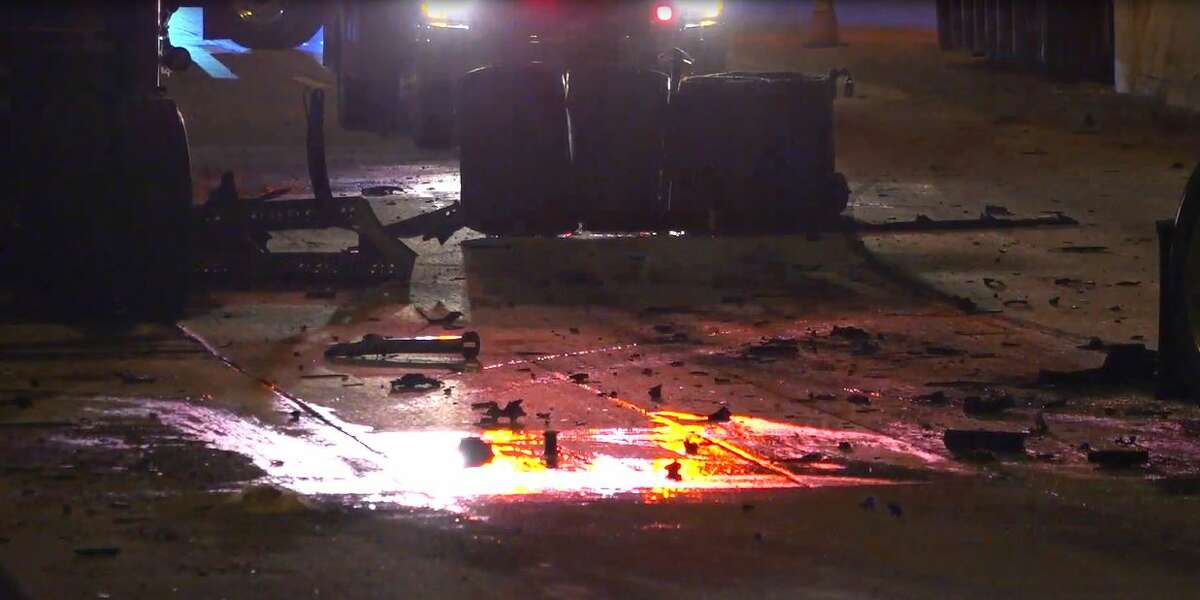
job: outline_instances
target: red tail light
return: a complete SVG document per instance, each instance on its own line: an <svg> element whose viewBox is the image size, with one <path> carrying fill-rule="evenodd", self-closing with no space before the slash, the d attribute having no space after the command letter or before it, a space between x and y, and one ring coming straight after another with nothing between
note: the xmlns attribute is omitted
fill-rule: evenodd
<svg viewBox="0 0 1200 600"><path fill-rule="evenodd" d="M657 3L654 7L653 16L655 22L662 23L671 23L675 18L675 10L671 3Z"/></svg>

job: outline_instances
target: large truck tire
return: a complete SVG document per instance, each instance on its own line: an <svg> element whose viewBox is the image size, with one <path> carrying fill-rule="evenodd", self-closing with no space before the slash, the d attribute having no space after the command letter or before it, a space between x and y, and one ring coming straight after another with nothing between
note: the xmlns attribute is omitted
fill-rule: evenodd
<svg viewBox="0 0 1200 600"><path fill-rule="evenodd" d="M217 29L242 46L255 50L286 49L293 48L311 39L324 24L328 13L327 3L315 0L218 0L209 4L204 8L217 12L206 19L206 23L219 22Z"/></svg>
<svg viewBox="0 0 1200 600"><path fill-rule="evenodd" d="M110 265L116 283L114 296L117 306L140 318L170 322L182 316L187 304L192 266L191 255L192 190L188 141L184 122L173 100L157 96L127 104L126 125L122 130L121 158L124 177L116 191L119 195L114 212L129 217L125 224L112 229L113 247L121 249Z"/></svg>
<svg viewBox="0 0 1200 600"><path fill-rule="evenodd" d="M112 104L91 103L53 106L27 115L31 117L21 138L27 142L24 177L20 178L20 251L24 307L43 316L64 321L115 320L171 321L181 315L186 305L190 270L191 186L186 134L174 102L165 98L116 99Z"/></svg>
<svg viewBox="0 0 1200 600"><path fill-rule="evenodd" d="M1167 310L1165 321L1168 330L1163 332L1163 356L1169 361L1165 366L1171 376L1187 387L1193 395L1200 395L1200 167L1197 167L1188 181L1171 236L1164 292L1167 296L1161 305Z"/></svg>
<svg viewBox="0 0 1200 600"><path fill-rule="evenodd" d="M657 229L666 219L666 205L661 182L663 147L668 109L668 75L659 72L614 66L592 66L572 69L567 76L567 99L573 157L572 215L589 229L604 230Z"/></svg>
<svg viewBox="0 0 1200 600"><path fill-rule="evenodd" d="M555 235L575 229L567 202L570 185L570 152L564 87L562 73L541 63L487 67L471 71L462 79L457 113L460 151L461 203L468 226L487 234L518 235Z"/></svg>
<svg viewBox="0 0 1200 600"><path fill-rule="evenodd" d="M671 125L667 142L668 173L671 180L671 212L685 216L685 222L701 219L718 229L789 231L821 228L837 218L846 208L850 194L844 177L835 170L833 102L837 90L834 76L791 73L726 73L684 79L672 103Z"/></svg>

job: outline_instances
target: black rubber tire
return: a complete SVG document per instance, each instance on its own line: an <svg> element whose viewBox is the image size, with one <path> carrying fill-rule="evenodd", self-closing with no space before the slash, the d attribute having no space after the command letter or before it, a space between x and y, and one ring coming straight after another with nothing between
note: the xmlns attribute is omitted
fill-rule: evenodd
<svg viewBox="0 0 1200 600"><path fill-rule="evenodd" d="M1200 167L1196 168L1188 181L1177 216L1172 236L1168 263L1165 305L1168 311L1167 322L1170 329L1169 346L1164 354L1171 359L1172 364L1166 365L1171 374L1187 387L1193 395L1200 395L1200 265L1195 263L1200 260Z"/></svg>
<svg viewBox="0 0 1200 600"><path fill-rule="evenodd" d="M107 246L117 250L109 261L115 307L136 318L170 322L182 316L187 303L192 266L191 255L192 189L187 135L183 120L174 102L166 98L153 98L128 104L121 142L121 165L124 178L115 189L119 195L113 209L114 215L126 215L126 223L113 223Z"/></svg>
<svg viewBox="0 0 1200 600"><path fill-rule="evenodd" d="M667 141L668 171L671 182L671 212L693 223L713 214L718 229L783 231L821 228L846 208L849 196L844 177L835 171L833 116L834 81L829 76L788 73L727 73L685 78L672 102L671 127Z"/></svg>
<svg viewBox="0 0 1200 600"><path fill-rule="evenodd" d="M462 79L457 113L459 124L461 199L463 214L469 226L484 233L502 235L555 235L574 229L568 205L570 182L570 153L565 95L561 72L541 64L488 67L471 71Z"/></svg>
<svg viewBox="0 0 1200 600"><path fill-rule="evenodd" d="M283 13L278 20L263 24L244 21L237 14L237 3L231 0L225 0L212 5L211 9L227 11L230 39L245 47L256 50L289 49L300 45L313 37L326 21L327 11L324 2L299 0L281 1Z"/></svg>
<svg viewBox="0 0 1200 600"><path fill-rule="evenodd" d="M658 229L665 221L667 208L661 182L663 148L668 110L668 75L659 72L614 66L591 66L573 69L568 74L567 99L573 155L572 217L594 230Z"/></svg>

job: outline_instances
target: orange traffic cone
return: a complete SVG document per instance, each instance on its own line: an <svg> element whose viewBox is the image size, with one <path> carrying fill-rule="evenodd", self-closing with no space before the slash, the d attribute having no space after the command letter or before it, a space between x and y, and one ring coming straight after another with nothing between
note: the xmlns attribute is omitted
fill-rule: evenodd
<svg viewBox="0 0 1200 600"><path fill-rule="evenodd" d="M809 47L831 47L840 45L838 29L838 23L833 0L814 0L813 9L806 30L806 40L805 45Z"/></svg>

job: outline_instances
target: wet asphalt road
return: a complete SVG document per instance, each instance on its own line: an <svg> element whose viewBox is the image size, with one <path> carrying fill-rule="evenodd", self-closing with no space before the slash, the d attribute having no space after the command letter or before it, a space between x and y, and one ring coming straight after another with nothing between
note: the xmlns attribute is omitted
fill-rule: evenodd
<svg viewBox="0 0 1200 600"><path fill-rule="evenodd" d="M881 262L875 242L841 234L747 238L643 235L497 240L462 231L447 243L413 242L420 255L412 283L336 290L332 298L309 289L261 291L214 289L203 292L178 328L89 329L11 322L2 325L0 441L0 562L39 597L271 597L519 596L1013 597L1187 597L1195 585L1197 442L1193 406L1153 401L1150 384L1051 386L1037 384L1040 369L1072 371L1099 366L1104 354L1078 347L1086 336L1008 314L963 312L951 296ZM245 55L228 59L243 82L215 91L196 78L175 85L195 133L198 183L232 165L247 189L290 184L303 195L303 163L287 124L300 103L282 86L249 85L252 76L320 79L307 56ZM448 204L457 197L454 157L417 154L405 141L369 139L331 131L335 193L352 193L369 185L401 185L406 192L371 202L385 223ZM370 361L330 361L322 355L329 344L362 336L455 334L478 330L484 341L479 361L392 356ZM1038 430L1039 417L1048 429L1028 439L1026 453L954 457L941 441L944 429ZM1096 469L1080 446L1149 449L1150 464L1122 472ZM348 232L291 232L271 240L275 252L340 248L352 242ZM517 423L483 424L472 403L520 400L526 414ZM464 436L483 439L495 455L486 466L464 467L458 447ZM968 397L1011 396L1012 407L992 415L965 412ZM392 393L391 380L420 372L440 382L431 389ZM463 312L454 329L429 324L418 310ZM867 169L872 153L851 142L850 169ZM558 432L557 465L545 457L545 431ZM709 420L724 406L731 418Z"/></svg>

